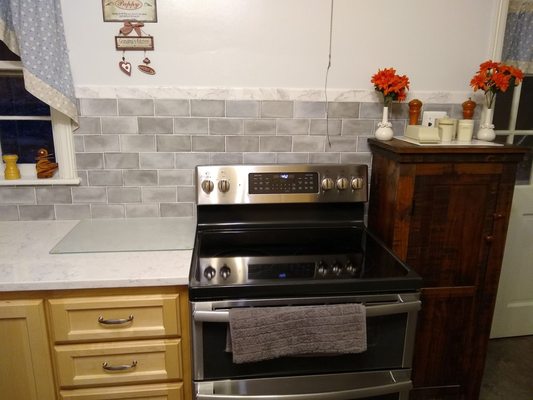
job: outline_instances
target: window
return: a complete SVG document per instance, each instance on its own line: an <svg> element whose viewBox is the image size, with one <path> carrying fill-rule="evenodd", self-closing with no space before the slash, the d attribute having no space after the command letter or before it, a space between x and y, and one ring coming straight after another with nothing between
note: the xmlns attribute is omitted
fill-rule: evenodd
<svg viewBox="0 0 533 400"><path fill-rule="evenodd" d="M501 143L506 143L529 147L532 151L527 155L525 160L520 165L517 174L517 184L529 184L533 179L533 172L532 167L533 161L533 115L531 111L533 108L533 75L526 75L521 85L517 87L511 86L506 92L498 94L496 101L494 117L494 124L498 134L497 141Z"/></svg>
<svg viewBox="0 0 533 400"><path fill-rule="evenodd" d="M61 184L78 184L80 180L76 175L71 126L69 119L35 97L25 90L20 58L9 50L4 43L0 41L0 154L15 154L19 157L18 164L22 176L20 180L5 180L3 172L5 164L1 163L0 185L38 185ZM37 150L41 148L46 148L51 155L50 161L59 163L59 169L51 179L37 179L35 166Z"/></svg>

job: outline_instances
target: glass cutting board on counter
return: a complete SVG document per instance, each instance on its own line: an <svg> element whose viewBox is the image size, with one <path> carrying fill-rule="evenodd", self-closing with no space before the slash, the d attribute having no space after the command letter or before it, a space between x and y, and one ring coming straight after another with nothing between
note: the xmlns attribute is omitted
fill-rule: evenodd
<svg viewBox="0 0 533 400"><path fill-rule="evenodd" d="M189 250L193 248L196 225L196 219L192 217L184 218L145 218L123 219L104 219L82 220L66 235L56 245L50 252L52 254L106 252L156 251Z"/></svg>

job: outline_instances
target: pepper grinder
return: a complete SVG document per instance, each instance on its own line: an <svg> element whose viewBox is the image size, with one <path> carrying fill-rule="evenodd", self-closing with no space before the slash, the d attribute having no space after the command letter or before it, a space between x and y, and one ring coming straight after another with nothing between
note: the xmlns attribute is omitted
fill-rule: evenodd
<svg viewBox="0 0 533 400"><path fill-rule="evenodd" d="M421 110L422 105L421 101L417 99L413 99L408 103L409 107L409 125L417 125Z"/></svg>
<svg viewBox="0 0 533 400"><path fill-rule="evenodd" d="M462 103L463 113L463 119L472 119L476 105L476 102L472 101L470 97L468 100Z"/></svg>
<svg viewBox="0 0 533 400"><path fill-rule="evenodd" d="M5 169L4 174L5 180L13 180L20 179L21 177L20 172L16 163L18 159L18 156L13 154L7 154L2 156L2 158L5 163Z"/></svg>

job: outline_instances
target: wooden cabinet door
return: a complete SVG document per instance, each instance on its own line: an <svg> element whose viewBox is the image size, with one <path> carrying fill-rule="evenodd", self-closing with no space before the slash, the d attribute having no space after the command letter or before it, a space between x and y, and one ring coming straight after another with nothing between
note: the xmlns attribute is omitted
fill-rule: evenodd
<svg viewBox="0 0 533 400"><path fill-rule="evenodd" d="M47 337L47 331L45 323L43 300L17 300L15 301L0 301L0 397L12 400L51 400L55 399L54 383L52 373L52 367Z"/></svg>
<svg viewBox="0 0 533 400"><path fill-rule="evenodd" d="M498 196L499 176L501 172L501 165L495 164L482 165L474 164L438 164L418 166L411 208L411 214L407 248L406 262L420 274L424 280L424 287L441 287L476 286L482 278L485 260L489 248Z"/></svg>

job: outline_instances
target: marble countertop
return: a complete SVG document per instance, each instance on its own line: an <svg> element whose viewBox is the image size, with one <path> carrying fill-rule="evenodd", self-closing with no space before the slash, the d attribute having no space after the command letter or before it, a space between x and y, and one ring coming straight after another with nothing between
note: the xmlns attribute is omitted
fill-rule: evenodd
<svg viewBox="0 0 533 400"><path fill-rule="evenodd" d="M73 253L69 254L50 254L51 250L76 226L79 221L15 221L13 222L0 222L0 291L58 290L65 289L100 288L154 286L187 285L192 250L137 251Z"/></svg>

